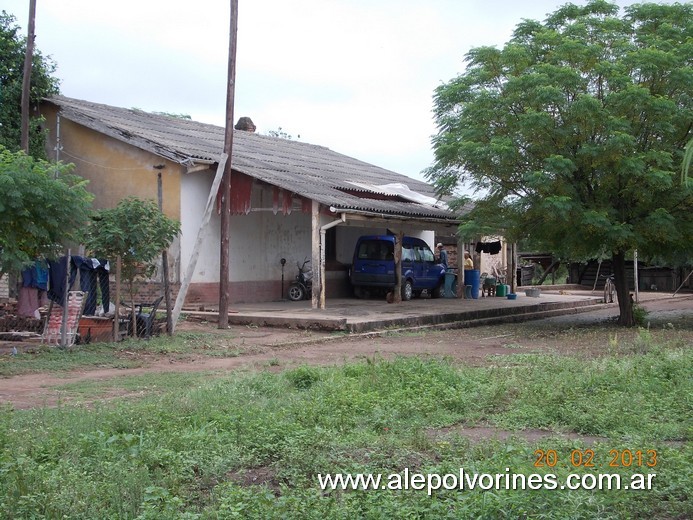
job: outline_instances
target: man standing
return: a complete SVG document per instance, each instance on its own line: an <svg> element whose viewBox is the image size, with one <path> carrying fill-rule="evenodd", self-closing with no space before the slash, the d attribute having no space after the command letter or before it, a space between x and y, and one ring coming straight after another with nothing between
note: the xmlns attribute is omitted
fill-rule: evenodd
<svg viewBox="0 0 693 520"><path fill-rule="evenodd" d="M447 270L448 267L448 254L444 247L442 243L438 243L437 248L439 252L439 263L443 265Z"/></svg>

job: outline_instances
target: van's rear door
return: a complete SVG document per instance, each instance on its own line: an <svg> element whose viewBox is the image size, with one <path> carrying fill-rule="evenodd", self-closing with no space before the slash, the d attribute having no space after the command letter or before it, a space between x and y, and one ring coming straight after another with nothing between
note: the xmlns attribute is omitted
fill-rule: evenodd
<svg viewBox="0 0 693 520"><path fill-rule="evenodd" d="M416 244L417 253L420 259L421 273L417 285L417 287L431 289L437 285L440 274L440 267L436 265L434 254L426 244L422 241L417 241Z"/></svg>
<svg viewBox="0 0 693 520"><path fill-rule="evenodd" d="M404 237L402 248L402 275L403 279L408 277L412 279L415 287L416 286L418 278L422 275L421 264L418 260L418 253L412 243L411 239L408 237Z"/></svg>
<svg viewBox="0 0 693 520"><path fill-rule="evenodd" d="M360 241L355 256L354 264L352 270L352 281L357 285L391 286L394 282L394 259L393 243L379 239L366 239Z"/></svg>

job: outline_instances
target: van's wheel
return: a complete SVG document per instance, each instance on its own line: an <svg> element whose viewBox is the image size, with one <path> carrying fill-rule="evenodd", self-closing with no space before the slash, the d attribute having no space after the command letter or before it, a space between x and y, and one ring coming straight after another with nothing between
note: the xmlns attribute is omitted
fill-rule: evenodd
<svg viewBox="0 0 693 520"><path fill-rule="evenodd" d="M304 289L301 285L297 284L291 284L288 289L288 296L291 301L300 301L304 299L305 293Z"/></svg>
<svg viewBox="0 0 693 520"><path fill-rule="evenodd" d="M443 295L444 288L443 283L441 283L432 290L431 297L434 298L441 298Z"/></svg>
<svg viewBox="0 0 693 520"><path fill-rule="evenodd" d="M401 290L402 296L402 301L407 301L411 300L413 293L413 288L411 280L405 280L403 283Z"/></svg>

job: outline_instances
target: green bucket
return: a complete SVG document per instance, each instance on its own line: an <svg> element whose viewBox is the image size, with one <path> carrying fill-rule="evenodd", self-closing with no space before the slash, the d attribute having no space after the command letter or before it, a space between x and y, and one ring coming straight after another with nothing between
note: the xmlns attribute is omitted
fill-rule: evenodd
<svg viewBox="0 0 693 520"><path fill-rule="evenodd" d="M507 295L507 290L508 286L504 284L500 284L496 286L496 296L501 297L506 297Z"/></svg>

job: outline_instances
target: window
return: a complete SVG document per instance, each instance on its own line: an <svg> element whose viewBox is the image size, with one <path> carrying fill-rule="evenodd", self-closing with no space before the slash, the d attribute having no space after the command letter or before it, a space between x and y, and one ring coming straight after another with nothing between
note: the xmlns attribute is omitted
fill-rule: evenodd
<svg viewBox="0 0 693 520"><path fill-rule="evenodd" d="M411 245L408 244L403 246L402 251L402 261L414 261L415 259L415 254L413 249L412 249Z"/></svg>
<svg viewBox="0 0 693 520"><path fill-rule="evenodd" d="M432 252L428 247L422 246L417 246L416 248L418 253L419 253L420 260L426 262L434 262L435 260L434 256Z"/></svg>

